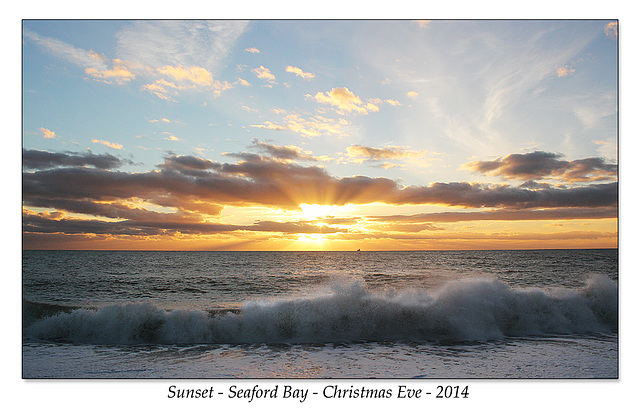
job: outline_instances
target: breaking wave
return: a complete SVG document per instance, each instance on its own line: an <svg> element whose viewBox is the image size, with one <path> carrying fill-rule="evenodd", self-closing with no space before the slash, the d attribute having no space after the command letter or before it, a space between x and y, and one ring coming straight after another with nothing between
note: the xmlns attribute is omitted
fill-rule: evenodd
<svg viewBox="0 0 640 412"><path fill-rule="evenodd" d="M422 290L406 290L375 293L368 290L360 283L336 286L330 292L306 298L278 300L259 300L247 302L240 311L225 311L214 313L198 310L180 310L166 311L150 304L132 304L107 306L99 309L66 309L53 315L45 310L45 317L25 322L24 334L28 339L97 344L138 344L155 343L178 344L209 343L229 344L252 343L314 343L368 341L482 341L500 339L505 337L607 332L617 331L618 315L617 285L604 275L590 278L584 287L576 289L513 288L496 279L479 278L452 282L433 292Z"/></svg>

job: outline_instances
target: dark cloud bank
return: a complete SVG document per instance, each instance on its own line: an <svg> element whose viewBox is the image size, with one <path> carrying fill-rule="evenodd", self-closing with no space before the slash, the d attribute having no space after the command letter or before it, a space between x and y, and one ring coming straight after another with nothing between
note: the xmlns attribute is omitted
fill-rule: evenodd
<svg viewBox="0 0 640 412"><path fill-rule="evenodd" d="M509 179L526 179L559 178L566 182L578 182L616 179L618 171L618 165L607 163L601 158L589 158L570 161L560 160L563 156L559 154L537 151L532 153L520 154L513 154L490 161L479 161L467 163L466 167L471 170L486 174L502 176Z"/></svg>
<svg viewBox="0 0 640 412"><path fill-rule="evenodd" d="M68 213L78 213L104 218L124 219L117 222L74 219L43 214L25 213L23 219L23 232L43 233L148 235L177 233L196 234L220 233L240 230L291 233L332 233L344 231L330 226L319 226L312 222L257 222L252 225L231 225L212 223L202 216L216 217L226 205L259 205L294 210L302 203L339 205L378 202L393 204L436 204L474 208L496 209L479 212L457 212L374 218L381 220L412 222L437 222L475 220L511 220L609 218L617 216L618 185L616 181L591 183L596 180L615 180L618 166L605 163L602 159L584 159L570 162L559 160L559 156L543 152L507 156L494 161L466 164L474 171L530 181L517 186L459 182L403 187L393 180L360 176L338 178L330 175L322 168L293 163L299 152L274 146L261 148L274 157L245 153L229 155L237 159L237 163L219 163L193 156L168 155L153 171L134 173L115 170L127 162L110 155L97 155L90 153L54 153L23 149L23 205L29 208L46 208ZM176 213L164 213L133 206L135 199L159 206L176 208ZM536 183L534 179L547 177L563 178L571 187Z"/></svg>

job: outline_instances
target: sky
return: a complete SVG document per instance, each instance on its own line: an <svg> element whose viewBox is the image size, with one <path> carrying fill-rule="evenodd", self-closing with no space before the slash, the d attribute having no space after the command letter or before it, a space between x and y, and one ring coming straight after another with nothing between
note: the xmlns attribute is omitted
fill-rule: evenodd
<svg viewBox="0 0 640 412"><path fill-rule="evenodd" d="M23 20L22 29L22 239L23 249L239 250L401 250L596 248L618 246L618 26L615 20L130 20Z"/></svg>

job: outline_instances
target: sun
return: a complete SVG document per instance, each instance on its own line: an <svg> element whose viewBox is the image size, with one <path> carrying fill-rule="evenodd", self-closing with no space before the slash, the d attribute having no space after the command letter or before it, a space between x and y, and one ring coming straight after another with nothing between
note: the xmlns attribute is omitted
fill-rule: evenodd
<svg viewBox="0 0 640 412"><path fill-rule="evenodd" d="M351 212L352 206L349 205L345 206L333 205L311 204L301 204L300 209L302 210L301 215L306 219L311 220L325 217L330 216L335 216L350 212Z"/></svg>
<svg viewBox="0 0 640 412"><path fill-rule="evenodd" d="M305 218L312 219L334 215L339 210L340 206L331 205L311 204L301 204L300 209L302 210L302 214Z"/></svg>
<svg viewBox="0 0 640 412"><path fill-rule="evenodd" d="M322 234L300 234L300 235L297 240L298 242L311 243L321 243L325 241L326 239L324 235Z"/></svg>
<svg viewBox="0 0 640 412"><path fill-rule="evenodd" d="M300 234L295 242L294 241L291 248L296 250L315 251L322 251L327 250L329 243L326 238L323 234Z"/></svg>

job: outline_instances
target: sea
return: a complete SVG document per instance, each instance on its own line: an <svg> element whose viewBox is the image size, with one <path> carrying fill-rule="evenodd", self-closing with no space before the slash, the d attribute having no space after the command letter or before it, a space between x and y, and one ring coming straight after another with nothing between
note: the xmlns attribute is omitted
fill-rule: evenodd
<svg viewBox="0 0 640 412"><path fill-rule="evenodd" d="M158 251L22 251L22 379L28 379L364 379L475 379L567 379L618 379L618 249L576 250L278 252Z"/></svg>

